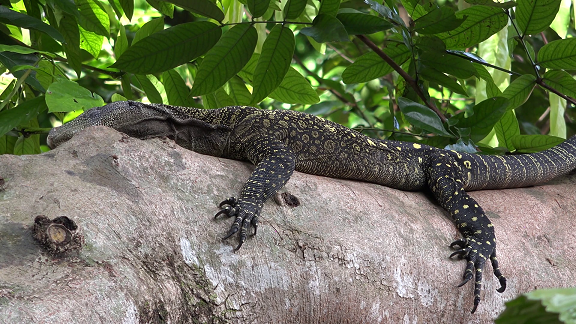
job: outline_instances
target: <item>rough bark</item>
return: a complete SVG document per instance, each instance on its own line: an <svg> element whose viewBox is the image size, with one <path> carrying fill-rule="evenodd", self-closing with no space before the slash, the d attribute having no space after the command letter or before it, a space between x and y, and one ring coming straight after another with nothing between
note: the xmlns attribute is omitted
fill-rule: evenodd
<svg viewBox="0 0 576 324"><path fill-rule="evenodd" d="M135 140L105 127L92 127L52 152L34 156L0 156L0 177L5 180L0 189L0 322L5 323L271 323L430 323L491 322L503 309L505 301L536 288L575 286L576 265L575 176L568 176L549 184L529 188L475 192L471 194L483 206L495 224L501 270L509 278L506 293L497 293L498 284L488 264L484 277L483 301L475 315L471 315L472 285L458 288L465 262L448 259L450 243L459 235L442 209L425 194L399 191L373 184L312 176L296 172L283 190L300 199L298 208L268 201L263 209L258 233L234 254L235 239L221 240L233 220L213 220L219 201L237 194L254 167L246 163L201 155L181 148L166 140ZM37 215L49 217L66 216L78 225L85 241L82 251L54 256L33 239L32 228Z"/></svg>

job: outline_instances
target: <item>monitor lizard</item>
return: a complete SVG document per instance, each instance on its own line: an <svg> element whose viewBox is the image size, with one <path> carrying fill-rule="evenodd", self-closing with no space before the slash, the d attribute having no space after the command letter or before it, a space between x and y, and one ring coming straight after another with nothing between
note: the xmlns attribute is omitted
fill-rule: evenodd
<svg viewBox="0 0 576 324"><path fill-rule="evenodd" d="M76 133L90 126L104 125L138 138L145 139L164 136L173 139L180 146L203 154L251 162L256 166L243 188L239 197L226 199L218 206L222 209L215 216L223 215L236 217L224 240L239 232L239 249L246 240L250 227L257 231L258 217L265 201L285 185L295 170L306 173L330 177L365 181L403 190L430 190L440 204L449 214L463 237L449 245L458 249L450 255L466 259L467 263L460 287L475 277L473 314L480 301L483 269L488 258L501 285L497 291L502 292L506 289L506 280L498 266L494 228L484 211L465 191L528 186L544 182L576 168L576 136L557 146L539 153L505 156L491 156L461 153L415 143L373 139L343 126L310 114L286 110L264 110L252 107L233 106L216 109L200 109L158 104L147 104L130 101L122 101L91 109L69 122L50 131L47 142L53 148L68 140Z"/></svg>

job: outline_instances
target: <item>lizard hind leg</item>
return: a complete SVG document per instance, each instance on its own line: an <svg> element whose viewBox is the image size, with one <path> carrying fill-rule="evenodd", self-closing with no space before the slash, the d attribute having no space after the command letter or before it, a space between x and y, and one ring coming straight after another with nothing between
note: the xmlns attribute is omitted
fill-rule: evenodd
<svg viewBox="0 0 576 324"><path fill-rule="evenodd" d="M471 313L476 311L479 304L482 285L482 275L486 262L490 257L495 275L499 280L502 287L498 291L503 292L506 286L506 280L499 270L496 255L496 243L493 225L477 202L465 192L462 172L457 162L450 154L443 152L434 152L429 158L427 170L427 181L430 189L440 204L450 215L463 238L453 242L450 246L459 248L449 256L456 256L467 261L462 281L458 286L462 286L474 278L474 305Z"/></svg>

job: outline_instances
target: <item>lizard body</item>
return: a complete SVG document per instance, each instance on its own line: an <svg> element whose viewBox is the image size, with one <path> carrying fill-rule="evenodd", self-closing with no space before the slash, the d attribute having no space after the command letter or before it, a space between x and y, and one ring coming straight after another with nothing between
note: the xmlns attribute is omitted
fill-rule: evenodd
<svg viewBox="0 0 576 324"><path fill-rule="evenodd" d="M142 103L128 101L114 103L89 110L70 122L51 131L48 137L48 145L55 147L71 138L75 133L89 126L103 125L142 139L164 136L174 139L179 146L201 153L226 158L251 161L256 167L244 186L238 199L230 198L220 204L221 210L216 216L223 214L236 217L225 239L239 232L239 248L247 238L249 227L253 226L256 234L258 217L265 201L283 187L295 170L306 173L330 177L365 181L403 190L423 190L429 188L439 203L450 215L463 237L450 245L460 248L452 254L467 259L467 264L461 286L475 277L473 313L480 302L482 271L487 260L491 261L494 273L501 283L500 293L506 288L506 280L498 268L494 228L482 209L466 192L473 190L521 187L541 183L576 168L576 136L553 148L539 153L510 156L484 156L444 150L420 144L370 138L340 125L309 114L285 110L263 110L251 107L228 107L210 110Z"/></svg>

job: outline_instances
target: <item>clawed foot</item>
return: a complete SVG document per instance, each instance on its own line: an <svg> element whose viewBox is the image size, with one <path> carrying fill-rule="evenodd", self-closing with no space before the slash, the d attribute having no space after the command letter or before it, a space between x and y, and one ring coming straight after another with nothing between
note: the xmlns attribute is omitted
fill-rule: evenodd
<svg viewBox="0 0 576 324"><path fill-rule="evenodd" d="M226 236L221 239L225 240L228 239L239 231L239 245L233 251L237 251L242 245L246 241L248 230L251 225L254 227L254 231L252 235L256 235L258 224L258 216L253 212L251 212L245 208L241 207L239 201L234 197L230 197L219 204L220 211L216 213L215 218L221 215L224 215L228 217L236 217L231 227Z"/></svg>
<svg viewBox="0 0 576 324"><path fill-rule="evenodd" d="M452 248L457 247L458 249L450 255L450 258L457 256L461 259L466 259L467 263L462 282L457 286L460 287L464 285L473 278L475 271L474 305L471 313L475 313L480 301L480 295L482 283L482 274L488 255L491 261L494 275L498 278L501 286L497 291L501 293L506 289L506 279L499 270L496 254L495 243L490 244L488 241L484 240L484 243L480 243L479 239L474 237L468 237L470 238L456 240L449 246Z"/></svg>

